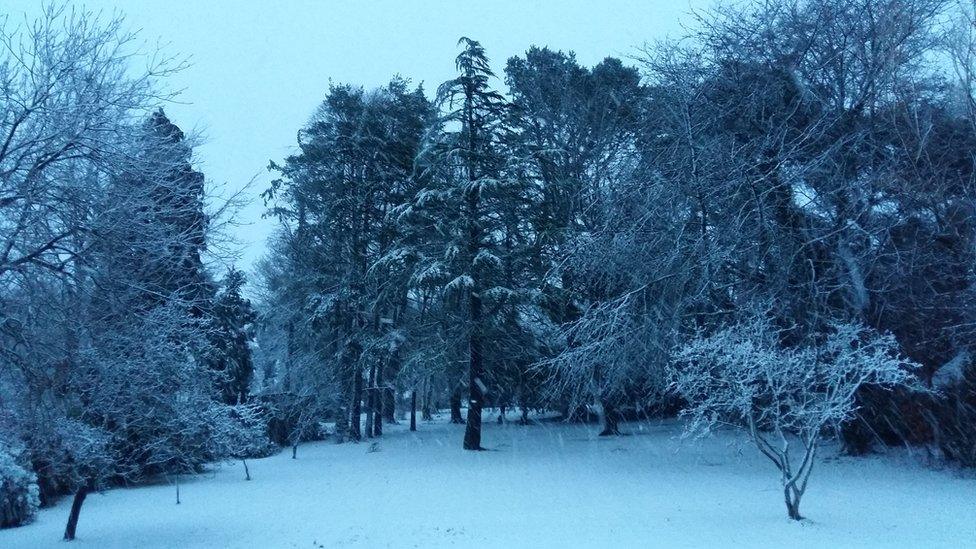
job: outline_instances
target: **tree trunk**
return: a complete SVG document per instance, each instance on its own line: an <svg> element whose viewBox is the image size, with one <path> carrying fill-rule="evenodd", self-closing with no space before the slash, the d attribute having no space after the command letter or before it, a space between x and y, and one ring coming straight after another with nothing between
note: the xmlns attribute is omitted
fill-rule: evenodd
<svg viewBox="0 0 976 549"><path fill-rule="evenodd" d="M499 415L497 419L497 423L499 424L503 424L505 422L505 418L506 406L502 405L499 408Z"/></svg>
<svg viewBox="0 0 976 549"><path fill-rule="evenodd" d="M397 424L395 415L396 411L396 394L392 387L388 386L382 390L383 399L383 403L382 407L384 420L389 424Z"/></svg>
<svg viewBox="0 0 976 549"><path fill-rule="evenodd" d="M411 397L410 424L410 431L417 431L416 421L417 401L417 392L415 388L412 390Z"/></svg>
<svg viewBox="0 0 976 549"><path fill-rule="evenodd" d="M784 498L788 513L788 517L793 520L802 520L799 510L800 499L801 495L794 489L789 486L784 488Z"/></svg>
<svg viewBox="0 0 976 549"><path fill-rule="evenodd" d="M619 415L614 405L608 401L602 402L603 411L604 429L598 436L608 436L619 435L620 433L618 425L619 419Z"/></svg>
<svg viewBox="0 0 976 549"><path fill-rule="evenodd" d="M460 424L464 424L465 422L461 413L461 392L458 386L451 395L450 403L451 423Z"/></svg>
<svg viewBox="0 0 976 549"><path fill-rule="evenodd" d="M465 85L464 123L467 136L467 177L470 184L465 197L465 212L467 228L467 250L471 263L471 284L468 302L470 327L469 344L469 397L467 421L463 443L464 450L481 450L482 409L484 397L482 377L483 361L482 345L483 317L481 296L482 284L480 269L477 263L477 258L483 249L480 213L480 193L477 189L478 174L476 172L477 128L475 118L475 86L470 82Z"/></svg>
<svg viewBox="0 0 976 549"><path fill-rule="evenodd" d="M336 421L334 434L336 443L343 443L345 437L348 432L348 411L345 406L341 406Z"/></svg>
<svg viewBox="0 0 976 549"><path fill-rule="evenodd" d="M66 527L64 537L64 541L70 541L75 539L76 529L81 508L90 490L90 486L86 485L78 489L74 496Z"/></svg>
<svg viewBox="0 0 976 549"><path fill-rule="evenodd" d="M249 473L249 469L245 458L242 458L242 462L245 472L247 482L248 481L250 481L251 477Z"/></svg>
<svg viewBox="0 0 976 549"><path fill-rule="evenodd" d="M376 376L376 368L374 364L370 369L366 392L366 408L365 437L372 438L374 434L374 410L376 398L376 390L375 386Z"/></svg>
<svg viewBox="0 0 976 549"><path fill-rule="evenodd" d="M349 437L353 440L358 442L361 438L361 397L363 381L362 377L362 373L359 368L355 368L351 410L350 412L349 433Z"/></svg>
<svg viewBox="0 0 976 549"><path fill-rule="evenodd" d="M481 314L481 300L478 294L476 285L470 298L470 316L474 326L470 339L469 386L469 401L466 427L463 444L464 450L481 450L482 408L484 398L482 376L482 341L480 332Z"/></svg>
<svg viewBox="0 0 976 549"><path fill-rule="evenodd" d="M423 400L422 413L422 419L425 421L433 421L432 408L432 388L428 382L425 386L425 392Z"/></svg>
<svg viewBox="0 0 976 549"><path fill-rule="evenodd" d="M376 368L374 396L374 423L373 427L374 435L378 437L382 435L384 417L385 403L385 390L383 387L384 379L384 367L382 361Z"/></svg>

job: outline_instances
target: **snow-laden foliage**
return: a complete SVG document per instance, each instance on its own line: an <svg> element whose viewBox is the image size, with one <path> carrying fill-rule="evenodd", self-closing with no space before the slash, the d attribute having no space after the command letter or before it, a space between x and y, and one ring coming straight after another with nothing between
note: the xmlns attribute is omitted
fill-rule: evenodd
<svg viewBox="0 0 976 549"><path fill-rule="evenodd" d="M4 438L0 438L0 528L19 526L32 522L35 518L39 505L39 490L36 476L24 459L25 453L23 447L13 445Z"/></svg>
<svg viewBox="0 0 976 549"><path fill-rule="evenodd" d="M168 98L159 80L181 66L170 58L141 51L119 16L109 19L65 5L46 6L37 21L19 26L0 22L0 394L4 433L26 446L25 459L36 475L40 501L48 506L64 494L75 493L64 538L73 540L81 508L88 492L155 476L199 471L204 463L234 455L217 433L233 428L226 402L248 391L247 336L237 329L232 352L211 338L224 327L243 325L240 301L217 308L223 327L214 319L214 285L204 259L221 218L220 201L210 202L204 175L194 168L193 141L158 106ZM220 381L233 354L238 367L238 386L225 392ZM137 69L131 62L143 54L147 63Z"/></svg>

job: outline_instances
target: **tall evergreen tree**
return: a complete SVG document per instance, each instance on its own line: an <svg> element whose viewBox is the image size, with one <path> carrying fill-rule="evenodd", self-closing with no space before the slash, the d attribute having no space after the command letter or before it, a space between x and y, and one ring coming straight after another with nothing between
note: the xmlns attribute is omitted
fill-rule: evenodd
<svg viewBox="0 0 976 549"><path fill-rule="evenodd" d="M443 288L447 297L465 303L468 374L468 410L463 447L469 450L481 450L482 410L488 389L485 368L486 339L489 335L487 317L493 314L498 303L505 301L511 292L501 281L503 234L498 214L512 182L506 179L506 169L509 161L505 145L505 127L508 105L502 95L490 87L490 79L494 76L483 48L477 41L462 37L459 43L463 49L456 59L457 77L442 84L438 89L437 102L443 113L438 123L429 133L424 151L419 160L430 179L429 187L421 191L414 200L415 209L437 222L439 236L431 241L439 250L427 256L429 261L421 267L424 273L434 273L445 281Z"/></svg>

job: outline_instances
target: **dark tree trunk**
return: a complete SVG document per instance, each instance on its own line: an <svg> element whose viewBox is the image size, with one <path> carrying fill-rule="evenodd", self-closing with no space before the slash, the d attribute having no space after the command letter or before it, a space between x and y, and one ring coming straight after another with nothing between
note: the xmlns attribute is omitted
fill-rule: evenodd
<svg viewBox="0 0 976 549"><path fill-rule="evenodd" d="M64 535L64 540L69 541L74 540L76 535L76 530L81 508L91 488L87 485L78 489L74 496L67 523Z"/></svg>
<svg viewBox="0 0 976 549"><path fill-rule="evenodd" d="M349 427L349 436L352 440L357 441L361 440L361 398L363 381L362 377L362 373L358 368L354 368L352 398Z"/></svg>
<svg viewBox="0 0 976 549"><path fill-rule="evenodd" d="M373 400L374 404L373 419L374 420L373 427L374 436L381 436L383 427L385 396L385 389L382 389L383 383L383 363L376 366L376 373L374 383Z"/></svg>
<svg viewBox="0 0 976 549"><path fill-rule="evenodd" d="M480 192L475 184L478 180L476 157L478 128L475 113L475 100L476 86L469 82L464 85L465 100L464 107L464 126L462 130L467 134L467 179L471 185L465 196L465 209L467 236L467 250L471 263L471 284L468 302L471 331L469 337L469 397L467 421L463 443L464 450L481 450L482 410L484 396L482 376L483 365L482 338L483 325L481 293L482 283L480 269L476 261L483 248L483 232L480 216Z"/></svg>
<svg viewBox="0 0 976 549"><path fill-rule="evenodd" d="M417 431L416 421L417 401L417 393L416 389L413 389L411 395L410 425L410 431Z"/></svg>
<svg viewBox="0 0 976 549"><path fill-rule="evenodd" d="M395 415L396 409L396 394L392 387L388 386L382 390L383 399L383 403L382 407L384 420L389 424L397 424Z"/></svg>
<svg viewBox="0 0 976 549"><path fill-rule="evenodd" d="M250 481L251 477L249 473L249 469L245 458L242 458L242 462L245 472L247 482L248 481Z"/></svg>
<svg viewBox="0 0 976 549"><path fill-rule="evenodd" d="M465 422L461 412L461 393L460 388L455 388L454 392L452 392L450 401L451 423L460 424L464 424Z"/></svg>
<svg viewBox="0 0 976 549"><path fill-rule="evenodd" d="M523 406L521 408L521 413L520 424L525 425L529 423L528 417L529 411L527 407Z"/></svg>
<svg viewBox="0 0 976 549"><path fill-rule="evenodd" d="M375 386L376 376L376 368L374 364L370 369L366 392L366 409L365 436L370 439L374 434L374 412L376 397L376 390Z"/></svg>
<svg viewBox="0 0 976 549"><path fill-rule="evenodd" d="M383 407L383 412L384 420L389 424L397 424L396 414L397 410L397 395L392 382L383 390L383 396L384 400ZM397 377L402 367L399 354L399 351L393 353L388 363L386 364L383 376L386 379L395 380Z"/></svg>
<svg viewBox="0 0 976 549"><path fill-rule="evenodd" d="M429 385L425 388L425 392L423 400L422 413L422 419L425 421L432 421L433 419L431 402L432 400L432 389Z"/></svg>
<svg viewBox="0 0 976 549"><path fill-rule="evenodd" d="M497 423L499 424L503 424L505 422L505 418L506 406L502 405L499 408L499 415L497 419Z"/></svg>
<svg viewBox="0 0 976 549"><path fill-rule="evenodd" d="M481 300L475 286L470 299L470 315L474 326L470 341L469 386L469 401L466 427L463 444L464 450L481 450L482 410L484 398L482 376L482 341L480 332L481 314Z"/></svg>
<svg viewBox="0 0 976 549"><path fill-rule="evenodd" d="M603 416L604 422L604 429L598 436L608 436L619 435L620 433L618 425L619 421L619 414L614 405L608 401L604 401L602 404L604 412Z"/></svg>

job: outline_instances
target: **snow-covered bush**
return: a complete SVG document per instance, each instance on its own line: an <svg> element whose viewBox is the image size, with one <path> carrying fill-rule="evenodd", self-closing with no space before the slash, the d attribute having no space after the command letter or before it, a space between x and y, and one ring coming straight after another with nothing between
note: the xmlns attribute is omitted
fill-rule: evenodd
<svg viewBox="0 0 976 549"><path fill-rule="evenodd" d="M51 453L47 461L53 467L60 471L60 476L68 481L74 490L83 485L99 486L108 478L118 473L116 467L117 454L113 453L111 442L111 433L98 427L92 426L73 418L59 418L53 422L51 439L48 443Z"/></svg>
<svg viewBox="0 0 976 549"><path fill-rule="evenodd" d="M851 417L855 409L855 391L866 384L887 387L913 385L912 364L901 358L896 340L889 334L882 335L856 324L834 324L823 340L814 345L788 348L780 343L780 333L765 318L756 317L706 337L694 339L678 351L671 372L671 388L688 403L683 415L689 417L688 432L704 434L719 425L728 424L746 428L754 444L779 470L789 518L800 520L799 503L806 489L820 439L825 429Z"/></svg>
<svg viewBox="0 0 976 549"><path fill-rule="evenodd" d="M13 445L0 440L0 528L16 527L33 521L40 503L39 498L39 490L35 473L24 465L19 457L22 452Z"/></svg>
<svg viewBox="0 0 976 549"><path fill-rule="evenodd" d="M222 456L241 460L244 466L247 481L251 479L247 465L246 459L264 457L274 454L277 449L268 436L267 431L268 419L266 411L258 404L239 404L234 406L223 407L221 420L215 422L217 428L213 438L215 447L219 449Z"/></svg>

